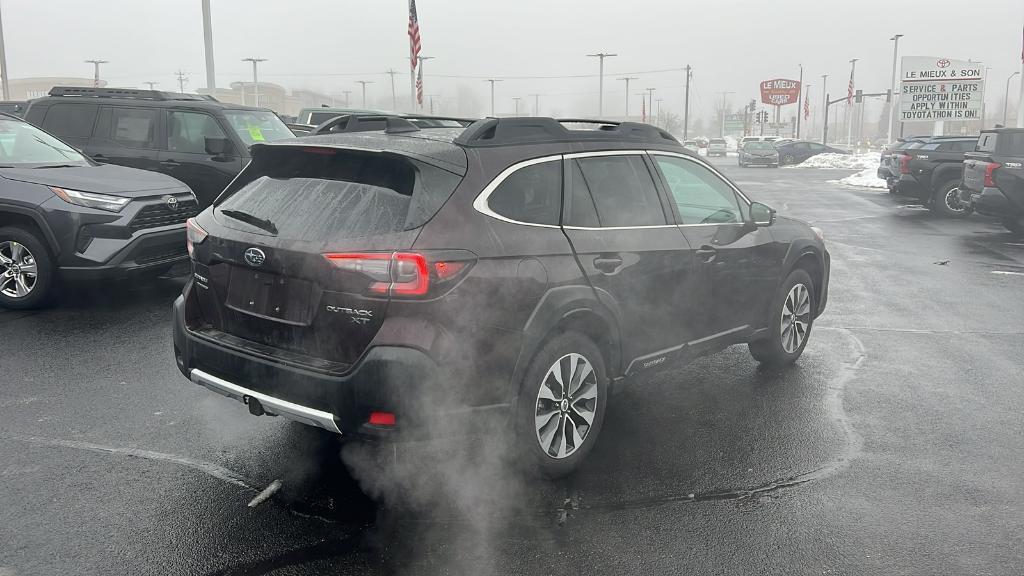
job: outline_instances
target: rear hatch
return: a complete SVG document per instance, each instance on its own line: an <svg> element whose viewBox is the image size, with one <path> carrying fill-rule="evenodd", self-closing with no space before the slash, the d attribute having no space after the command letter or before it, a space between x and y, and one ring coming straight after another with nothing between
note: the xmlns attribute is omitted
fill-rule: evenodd
<svg viewBox="0 0 1024 576"><path fill-rule="evenodd" d="M460 182L463 176L433 165L422 157L415 159L398 154L314 146L274 145L254 147L254 161L197 222L207 235L194 248L198 311L191 315L190 329L229 344L251 344L255 351L330 371L343 371L361 355L382 324L391 298L413 292L424 285L425 261L405 252L412 246L420 228L436 213Z"/></svg>

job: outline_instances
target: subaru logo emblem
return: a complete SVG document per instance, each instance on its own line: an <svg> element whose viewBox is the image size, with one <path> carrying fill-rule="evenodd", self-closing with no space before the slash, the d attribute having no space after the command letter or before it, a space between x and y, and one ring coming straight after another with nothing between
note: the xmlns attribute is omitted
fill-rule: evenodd
<svg viewBox="0 0 1024 576"><path fill-rule="evenodd" d="M178 201L176 197L172 196L165 197L165 202L169 209L174 210L178 209Z"/></svg>
<svg viewBox="0 0 1024 576"><path fill-rule="evenodd" d="M262 265L266 258L265 253L261 250L254 247L249 247L244 253L244 259L251 267L258 267Z"/></svg>

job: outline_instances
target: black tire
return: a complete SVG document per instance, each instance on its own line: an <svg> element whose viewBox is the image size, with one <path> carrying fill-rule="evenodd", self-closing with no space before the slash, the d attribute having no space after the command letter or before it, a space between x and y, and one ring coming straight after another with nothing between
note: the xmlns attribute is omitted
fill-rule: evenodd
<svg viewBox="0 0 1024 576"><path fill-rule="evenodd" d="M951 180L942 184L935 193L931 200L930 205L932 210L944 216L952 218L962 218L968 216L970 212L969 206L964 205L959 199L959 180Z"/></svg>
<svg viewBox="0 0 1024 576"><path fill-rule="evenodd" d="M0 307L12 309L30 309L45 306L55 283L55 271L52 258L43 242L34 233L19 227L0 227L0 265ZM22 274L21 278L30 289L27 294L19 296L5 292L17 292L16 282L10 274L15 264L18 271ZM14 245L17 245L18 262L3 263L15 254L12 251ZM34 266L35 274L34 279L21 269L27 266Z"/></svg>
<svg viewBox="0 0 1024 576"><path fill-rule="evenodd" d="M750 342L748 346L750 353L758 362L772 366L784 366L795 362L801 355L810 336L814 318L814 309L817 301L813 283L807 272L802 269L793 270L782 284L778 293L772 301L769 313L769 335L765 338ZM806 311L797 309L805 327L802 339L794 348L791 341L784 343L784 337L789 338L792 332L783 332L783 317L789 307L787 301L791 293L797 285L802 285L806 291L808 307ZM793 325L793 329L798 331L798 326Z"/></svg>
<svg viewBox="0 0 1024 576"><path fill-rule="evenodd" d="M568 331L557 335L546 342L533 358L522 382L514 416L517 446L525 464L529 470L537 471L550 478L557 478L570 474L581 464L596 442L602 427L609 397L609 386L602 355L598 347L588 337L576 332ZM593 379L588 374L567 399L560 390L553 390L551 386L559 387L558 383L548 372L557 363L567 371L573 361L572 353L586 359L592 368ZM572 431L562 424L572 426L576 419L581 421L575 426L583 441L577 446L568 446L573 437L560 431ZM538 413L551 408L551 418L539 430L537 423ZM542 447L542 437L546 438L550 431L549 452ZM541 387L546 387L550 399L541 397ZM587 426L585 417L589 413L592 422ZM586 398L593 387L594 399ZM565 451L565 456L558 457L559 451ZM576 359L576 365L582 368L582 364ZM563 381L567 372L562 372ZM565 437L565 446L560 440Z"/></svg>

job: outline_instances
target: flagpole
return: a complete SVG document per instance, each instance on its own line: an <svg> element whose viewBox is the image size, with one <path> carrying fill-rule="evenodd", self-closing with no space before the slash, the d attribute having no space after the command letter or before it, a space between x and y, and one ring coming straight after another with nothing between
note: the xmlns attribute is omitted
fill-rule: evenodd
<svg viewBox="0 0 1024 576"><path fill-rule="evenodd" d="M802 63L799 65L800 71L799 79L800 91L798 95L797 106L796 138L800 140L801 128L801 121L802 111L801 109L803 105L802 98L804 92L803 79L803 68Z"/></svg>
<svg viewBox="0 0 1024 576"><path fill-rule="evenodd" d="M1021 70L1021 78L1020 87L1017 110L1017 116L1016 127L1020 128L1024 128L1024 34L1022 34Z"/></svg>
<svg viewBox="0 0 1024 576"><path fill-rule="evenodd" d="M853 109L853 105L851 99L851 94L855 85L855 66L858 59L856 58L851 60L851 68L850 83L848 88L847 111L847 119L846 117L848 131L846 145L850 146L852 141Z"/></svg>

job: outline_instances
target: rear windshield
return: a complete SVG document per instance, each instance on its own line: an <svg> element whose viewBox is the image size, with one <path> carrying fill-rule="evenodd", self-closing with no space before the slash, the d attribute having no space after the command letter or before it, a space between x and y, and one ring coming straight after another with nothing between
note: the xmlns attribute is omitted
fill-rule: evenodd
<svg viewBox="0 0 1024 576"><path fill-rule="evenodd" d="M274 235L283 239L323 242L410 230L423 225L436 213L461 181L461 177L433 166L401 156L324 148L300 148L286 147L262 151L240 178L241 185L218 200L216 210L219 221L230 227L251 232Z"/></svg>
<svg viewBox="0 0 1024 576"><path fill-rule="evenodd" d="M751 141L753 142L748 142L743 145L743 148L749 150L771 150L775 149L774 145L770 142Z"/></svg>
<svg viewBox="0 0 1024 576"><path fill-rule="evenodd" d="M709 144L726 144L726 141L723 139L711 139Z"/></svg>

